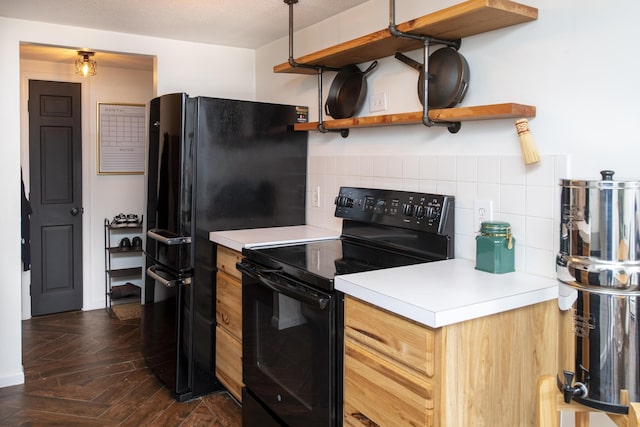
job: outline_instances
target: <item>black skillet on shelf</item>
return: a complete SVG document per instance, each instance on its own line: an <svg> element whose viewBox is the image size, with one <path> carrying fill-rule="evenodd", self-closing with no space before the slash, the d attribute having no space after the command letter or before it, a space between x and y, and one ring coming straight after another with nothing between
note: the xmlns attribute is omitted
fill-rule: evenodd
<svg viewBox="0 0 640 427"><path fill-rule="evenodd" d="M467 91L470 76L470 72L468 64L465 58L453 48L449 47L444 47L433 52L429 57L428 75L429 79L428 88L428 107L437 109L453 107L462 101ZM419 71L419 76L417 88L419 100L424 106L424 66L411 58L397 52L394 57Z"/></svg>
<svg viewBox="0 0 640 427"><path fill-rule="evenodd" d="M335 119L339 119L352 117L358 113L362 106L367 90L366 76L377 67L377 61L373 61L365 71L361 71L358 66L353 64L342 67L332 82L325 106L325 112Z"/></svg>

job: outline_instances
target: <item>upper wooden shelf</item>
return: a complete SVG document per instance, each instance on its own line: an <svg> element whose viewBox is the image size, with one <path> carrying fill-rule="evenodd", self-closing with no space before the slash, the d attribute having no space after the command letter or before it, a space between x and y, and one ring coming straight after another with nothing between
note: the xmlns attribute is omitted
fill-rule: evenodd
<svg viewBox="0 0 640 427"><path fill-rule="evenodd" d="M537 8L506 0L470 0L450 7L397 25L398 29L403 32L430 36L446 40L454 40L530 21L536 20L538 16ZM415 40L392 36L387 28L304 56L294 59L297 63L338 68L350 64L357 64L393 55L397 52L405 52L421 48L424 44L419 40ZM274 66L274 73L317 74L317 70L299 67L292 67L289 62Z"/></svg>
<svg viewBox="0 0 640 427"><path fill-rule="evenodd" d="M429 110L430 119L437 122L453 122L516 118L527 118L534 117L536 113L535 106L512 103L498 104ZM414 112L340 119L322 121L325 129L345 129L359 127L370 127L396 125L422 124L423 111ZM318 121L307 123L297 123L293 126L295 131L312 131L317 130Z"/></svg>

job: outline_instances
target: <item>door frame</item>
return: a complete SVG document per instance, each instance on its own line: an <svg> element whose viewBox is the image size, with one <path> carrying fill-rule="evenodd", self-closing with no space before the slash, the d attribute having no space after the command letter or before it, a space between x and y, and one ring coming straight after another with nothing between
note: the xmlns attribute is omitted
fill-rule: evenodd
<svg viewBox="0 0 640 427"><path fill-rule="evenodd" d="M72 74L62 74L40 73L20 70L20 159L27 197L30 191L29 172L29 116L27 103L29 95L29 80L45 80L76 83L81 83L81 102L82 176L83 185L82 190L83 207L86 212L91 212L90 182L90 166L91 153L96 152L86 145L91 140L90 117L90 87L88 79ZM89 249L92 247L92 232L90 215L82 215L82 227L84 231L82 238L83 268L83 307L88 307L93 297L92 293L91 280L92 263ZM21 294L22 320L31 319L31 298L30 294L31 276L31 271L21 272Z"/></svg>

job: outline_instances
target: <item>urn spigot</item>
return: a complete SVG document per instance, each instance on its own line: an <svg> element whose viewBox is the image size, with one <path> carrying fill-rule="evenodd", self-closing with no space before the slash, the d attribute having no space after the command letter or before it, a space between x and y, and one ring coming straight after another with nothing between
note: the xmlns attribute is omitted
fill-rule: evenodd
<svg viewBox="0 0 640 427"><path fill-rule="evenodd" d="M573 385L574 372L568 371L563 371L564 377L564 384L562 389L565 403L570 403L571 399L575 397L586 398L588 394L588 390L584 384L577 382Z"/></svg>

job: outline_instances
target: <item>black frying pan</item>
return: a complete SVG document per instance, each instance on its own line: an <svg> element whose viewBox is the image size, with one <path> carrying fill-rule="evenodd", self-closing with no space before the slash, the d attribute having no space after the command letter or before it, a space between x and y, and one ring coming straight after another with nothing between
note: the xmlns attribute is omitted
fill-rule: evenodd
<svg viewBox="0 0 640 427"><path fill-rule="evenodd" d="M428 107L432 108L447 108L452 107L462 101L467 91L470 76L470 72L468 64L465 58L453 48L447 47L436 50L429 57ZM398 52L394 56L403 62L419 71L419 77L417 90L420 101L424 106L424 66L416 61Z"/></svg>
<svg viewBox="0 0 640 427"><path fill-rule="evenodd" d="M349 65L342 67L332 82L327 100L325 104L325 112L335 119L352 117L358 113L362 106L367 89L366 76L377 67L377 61L373 61L365 71L361 71L357 65Z"/></svg>

